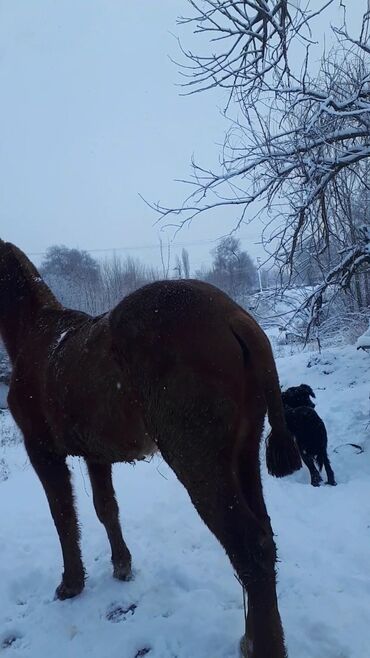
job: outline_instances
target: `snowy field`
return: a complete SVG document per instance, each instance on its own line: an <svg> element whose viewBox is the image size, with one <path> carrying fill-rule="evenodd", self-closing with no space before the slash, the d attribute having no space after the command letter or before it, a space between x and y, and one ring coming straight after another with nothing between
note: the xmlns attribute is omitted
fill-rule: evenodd
<svg viewBox="0 0 370 658"><path fill-rule="evenodd" d="M59 544L43 491L17 438L11 418L7 412L0 414L0 655L8 658L135 658L146 655L150 658L236 658L243 627L242 593L223 550L198 518L184 489L160 458L144 464L115 466L115 482L125 537L133 555L135 579L128 583L116 582L111 576L110 553L104 531L95 517L89 483L82 460L71 460L82 529L82 550L89 577L82 596L63 602L52 600L62 570ZM279 600L290 658L368 658L370 635L370 530L369 383L370 355L350 347L311 354L303 353L277 360L282 385L311 384L317 395L317 410L326 423L329 436L329 453L339 486L311 488L307 468L284 480L274 480L264 472L264 489L279 551ZM347 442L363 445L364 452L357 455Z"/></svg>

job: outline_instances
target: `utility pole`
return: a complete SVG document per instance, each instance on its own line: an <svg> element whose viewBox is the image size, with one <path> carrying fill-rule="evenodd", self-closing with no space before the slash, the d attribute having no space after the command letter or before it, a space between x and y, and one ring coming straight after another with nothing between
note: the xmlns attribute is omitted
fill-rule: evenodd
<svg viewBox="0 0 370 658"><path fill-rule="evenodd" d="M264 292L263 291L261 275L260 269L261 267L261 258L259 257L256 258L257 264L257 269L259 284L260 289L260 293Z"/></svg>

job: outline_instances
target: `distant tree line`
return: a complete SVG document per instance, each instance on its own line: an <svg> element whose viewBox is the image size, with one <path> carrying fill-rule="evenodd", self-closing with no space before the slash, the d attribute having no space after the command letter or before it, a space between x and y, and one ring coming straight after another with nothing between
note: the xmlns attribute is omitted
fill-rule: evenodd
<svg viewBox="0 0 370 658"><path fill-rule="evenodd" d="M128 294L148 283L165 278L196 278L210 283L220 288L245 308L249 310L264 327L278 324L303 340L310 318L310 309L301 308L301 301L310 289L314 290L321 282L323 262L316 257L315 246L308 242L297 251L294 280L282 279L278 268L257 267L247 252L242 249L240 240L232 234L220 240L215 248L210 252L211 261L209 266L195 271L191 271L190 256L187 250L183 249L181 255L163 263L163 268L154 268L134 258L116 254L102 261L93 258L87 251L54 245L48 249L39 269L45 279L63 305L81 310L95 315L107 311ZM350 341L365 327L370 297L368 274L364 264L364 271L359 270L351 281L351 293L338 292L334 300L324 293L317 313L316 334L333 338L334 334L347 332ZM337 242L333 241L326 266L327 270L333 268L337 262L341 262L343 248L338 237ZM349 197L348 204L352 203L352 220L355 226L357 221L363 221L364 210L357 205L356 196Z"/></svg>
<svg viewBox="0 0 370 658"><path fill-rule="evenodd" d="M149 266L134 258L115 254L110 258L100 262L86 251L78 249L72 249L62 245L54 245L49 248L40 266L40 272L62 303L66 306L80 309L93 314L104 312L119 302L122 298L142 286L153 281L165 278L187 278L194 277L216 285L241 304L248 306L248 299L258 288L257 268L248 253L241 248L240 240L230 235L221 240L211 252L212 259L210 267L205 267L193 273L190 267L190 256L186 249L182 250L181 256L176 255L173 267L157 268ZM266 280L266 273L262 272L262 277Z"/></svg>
<svg viewBox="0 0 370 658"><path fill-rule="evenodd" d="M62 245L53 245L48 249L39 269L41 274L63 305L85 311L92 314L96 314L106 311L126 295L149 282L159 278L159 271L147 266L136 259L129 257L122 258L115 254L110 258L100 262L84 250L72 249Z"/></svg>

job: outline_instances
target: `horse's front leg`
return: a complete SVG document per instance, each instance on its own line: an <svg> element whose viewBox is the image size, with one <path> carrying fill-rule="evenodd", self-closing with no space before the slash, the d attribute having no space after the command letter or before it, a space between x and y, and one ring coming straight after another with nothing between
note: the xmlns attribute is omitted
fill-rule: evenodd
<svg viewBox="0 0 370 658"><path fill-rule="evenodd" d="M98 517L100 521L105 527L111 547L111 556L113 567L113 577L123 580L129 580L132 574L131 567L131 554L123 538L119 518L119 512L112 481L111 464L106 464L98 463L86 460L92 487L94 506Z"/></svg>
<svg viewBox="0 0 370 658"><path fill-rule="evenodd" d="M56 597L62 600L78 595L84 587L85 575L79 544L79 528L74 504L70 473L64 457L59 456L42 449L39 444L33 445L29 440L25 440L26 448L32 464L44 488L48 501L50 509L60 540L64 564L64 570L61 583L56 590Z"/></svg>

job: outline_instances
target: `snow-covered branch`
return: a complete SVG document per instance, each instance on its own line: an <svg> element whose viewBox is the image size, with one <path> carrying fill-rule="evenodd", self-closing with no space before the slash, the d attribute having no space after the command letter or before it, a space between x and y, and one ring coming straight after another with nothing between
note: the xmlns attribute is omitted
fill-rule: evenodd
<svg viewBox="0 0 370 658"><path fill-rule="evenodd" d="M308 44L312 41L310 26L315 17L326 10L335 0L322 0L318 9L310 11L307 5L301 7L298 3L288 0L188 0L193 12L192 16L179 18L179 24L192 24L195 34L208 37L212 45L212 53L198 54L182 48L187 63L181 67L185 80L184 85L188 93L205 90L217 86L225 88L230 91L230 99L235 93L240 97L270 86L279 82L293 78L289 50L291 41L298 37Z"/></svg>

